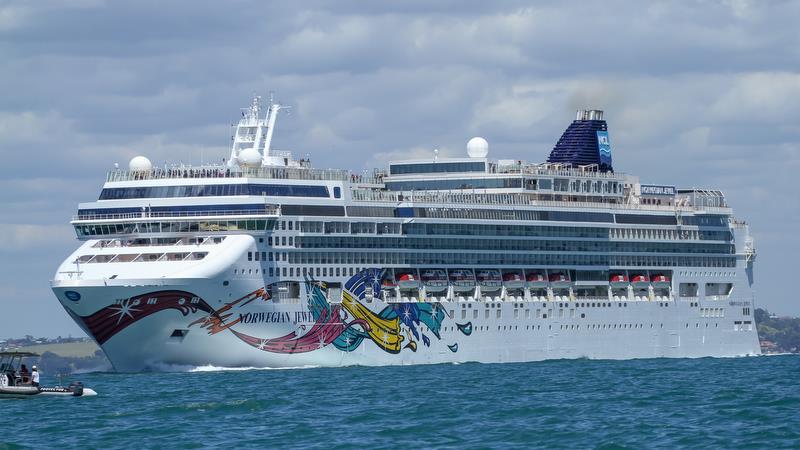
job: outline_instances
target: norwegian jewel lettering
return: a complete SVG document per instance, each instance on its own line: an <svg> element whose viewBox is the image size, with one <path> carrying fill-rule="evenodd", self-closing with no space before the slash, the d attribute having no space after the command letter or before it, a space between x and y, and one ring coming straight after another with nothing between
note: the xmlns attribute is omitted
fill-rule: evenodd
<svg viewBox="0 0 800 450"><path fill-rule="evenodd" d="M312 322L315 320L312 314L307 311L297 311L292 313L288 312L250 312L243 314L239 314L239 322L244 324L265 323L295 323Z"/></svg>
<svg viewBox="0 0 800 450"><path fill-rule="evenodd" d="M641 185L641 194L644 195L672 196L674 196L676 192L675 186L657 185Z"/></svg>

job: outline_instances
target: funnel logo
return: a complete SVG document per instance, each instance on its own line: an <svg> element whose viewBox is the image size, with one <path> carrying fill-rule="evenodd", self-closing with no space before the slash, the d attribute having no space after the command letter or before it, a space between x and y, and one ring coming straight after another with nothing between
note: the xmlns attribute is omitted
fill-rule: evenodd
<svg viewBox="0 0 800 450"><path fill-rule="evenodd" d="M75 302L79 301L81 298L81 294L75 291L64 291L64 296L68 299Z"/></svg>
<svg viewBox="0 0 800 450"><path fill-rule="evenodd" d="M610 167L612 163L611 146L609 136L607 131L598 130L596 133L601 166L605 165Z"/></svg>

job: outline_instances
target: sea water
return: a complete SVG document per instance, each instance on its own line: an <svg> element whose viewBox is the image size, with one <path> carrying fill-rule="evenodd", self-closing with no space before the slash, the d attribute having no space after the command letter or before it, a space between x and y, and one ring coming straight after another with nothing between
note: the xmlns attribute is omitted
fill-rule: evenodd
<svg viewBox="0 0 800 450"><path fill-rule="evenodd" d="M90 398L37 398L0 401L0 448L32 447L113 448L213 447L246 448L531 448L800 448L800 356L778 356L722 359L658 359L621 361L565 360L517 364L451 364L397 367L302 368L283 370L229 370L207 367L184 373L89 373L75 376L100 394ZM56 381L45 373L43 383L52 384Z"/></svg>

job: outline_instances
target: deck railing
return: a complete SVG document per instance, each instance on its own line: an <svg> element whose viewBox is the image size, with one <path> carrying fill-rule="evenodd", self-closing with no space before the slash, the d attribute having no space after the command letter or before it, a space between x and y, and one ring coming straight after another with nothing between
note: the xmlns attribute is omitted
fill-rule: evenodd
<svg viewBox="0 0 800 450"><path fill-rule="evenodd" d="M567 201L543 200L532 199L524 195L516 194L490 194L462 193L427 191L413 191L409 193L355 189L351 191L354 200L363 202L414 203L435 203L439 205L447 204L541 206L575 208L591 208L640 211L691 212L702 211L729 214L732 209L725 207L713 207L703 206L699 207L614 203Z"/></svg>
<svg viewBox="0 0 800 450"><path fill-rule="evenodd" d="M211 165L209 166L175 167L165 168L154 168L148 171L132 171L121 169L114 169L107 173L107 182L137 181L146 180L169 179L248 178L279 179L314 180L325 181L343 181L352 180L352 176L348 171L332 169L316 169L304 167L265 167L234 169L221 165Z"/></svg>
<svg viewBox="0 0 800 450"><path fill-rule="evenodd" d="M124 220L135 219L148 220L152 218L174 218L195 217L218 216L276 216L280 215L280 208L276 206L270 206L260 210L249 209L247 210L216 210L194 211L157 211L153 212L147 211L132 213L106 214L93 214L73 215L72 222L106 220Z"/></svg>

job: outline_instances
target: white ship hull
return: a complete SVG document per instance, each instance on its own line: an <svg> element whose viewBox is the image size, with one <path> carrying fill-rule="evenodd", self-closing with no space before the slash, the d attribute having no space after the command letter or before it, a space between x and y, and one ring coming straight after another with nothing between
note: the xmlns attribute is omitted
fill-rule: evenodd
<svg viewBox="0 0 800 450"><path fill-rule="evenodd" d="M731 317L702 317L705 305L720 306L720 301L697 302L662 298L641 300L577 299L566 301L542 301L535 297L510 297L503 301L481 300L389 303L382 301L378 283L381 269L368 269L342 281L341 303L328 303L329 292L313 279L302 283L299 298L272 298L269 287L255 280L238 280L223 289L220 280L199 278L136 280L58 280L52 285L56 295L78 324L99 343L117 371L176 370L198 366L243 367L283 367L452 363L473 361L487 363L532 361L567 358L618 359L665 357L727 357L759 354L759 346L754 325L732 326ZM79 301L69 300L66 291L79 293ZM366 294L365 286L373 287L373 298Z"/></svg>

